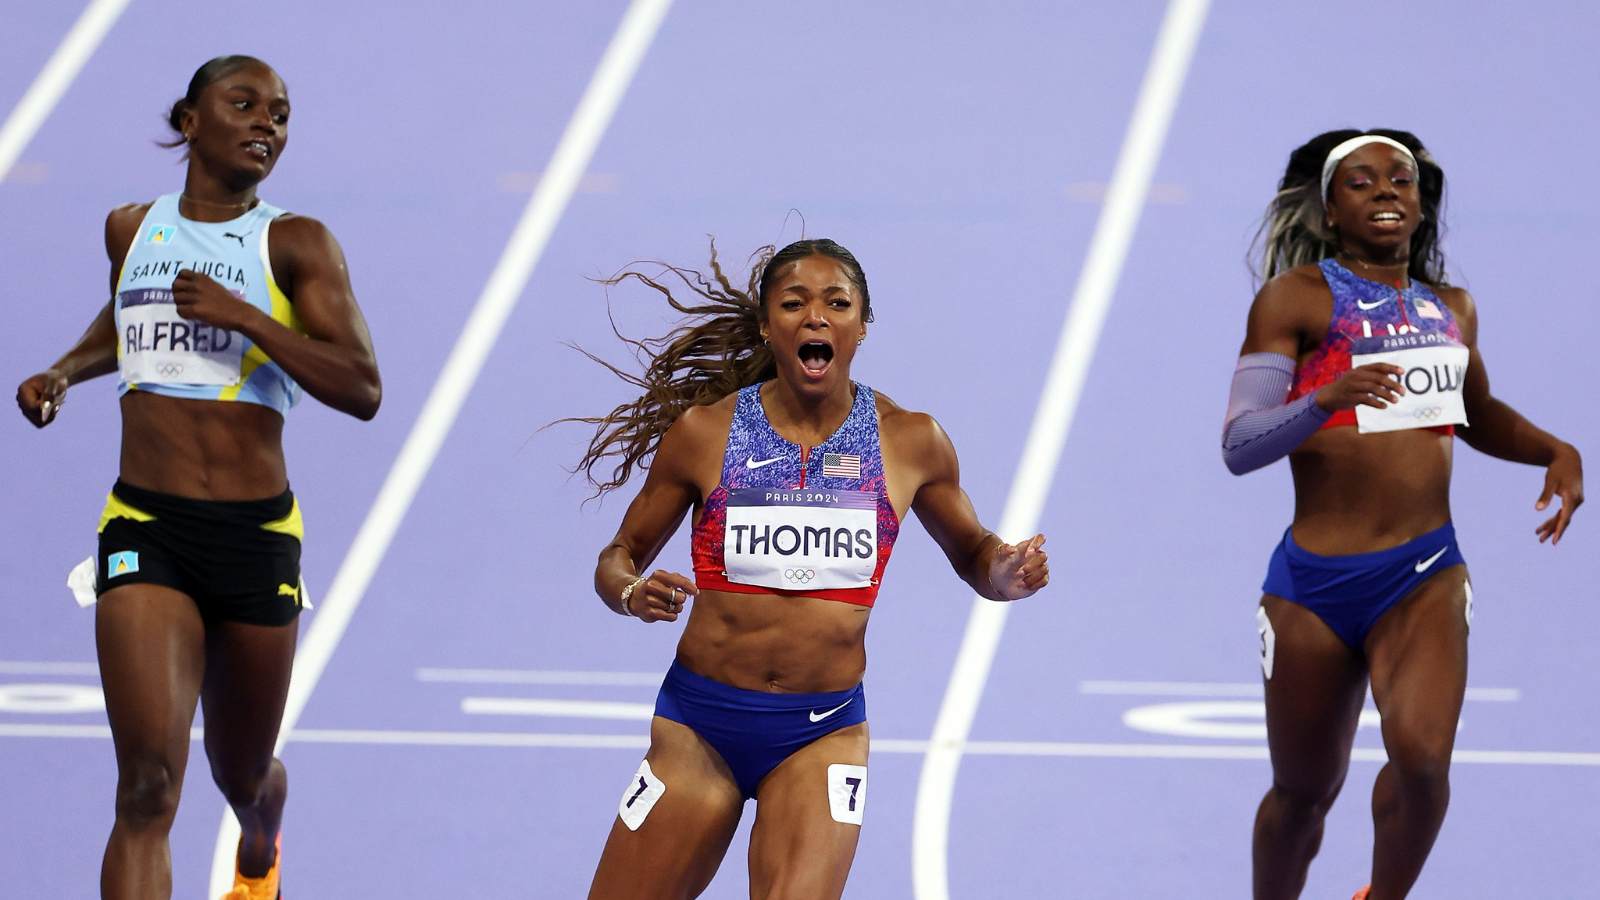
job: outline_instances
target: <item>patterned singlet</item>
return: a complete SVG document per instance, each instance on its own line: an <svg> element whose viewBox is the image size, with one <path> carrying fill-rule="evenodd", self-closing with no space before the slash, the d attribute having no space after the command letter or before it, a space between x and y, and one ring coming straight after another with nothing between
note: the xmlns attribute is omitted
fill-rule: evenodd
<svg viewBox="0 0 1600 900"><path fill-rule="evenodd" d="M242 334L183 319L177 314L171 288L176 274L187 268L206 274L240 299L256 307L291 329L304 333L292 305L273 277L267 248L270 225L284 211L263 201L233 220L214 223L191 220L180 215L178 193L159 197L144 216L119 272L114 311L118 337L119 395L135 390L183 398L256 403L283 414L299 400L300 387L257 346Z"/></svg>
<svg viewBox="0 0 1600 900"><path fill-rule="evenodd" d="M739 390L725 451L720 483L707 498L690 540L697 587L728 592L815 597L872 607L900 526L888 496L880 445L875 394L869 387L856 383L852 409L839 429L818 447L805 448L781 438L770 425L761 402L759 383Z"/></svg>
<svg viewBox="0 0 1600 900"><path fill-rule="evenodd" d="M1322 343L1297 368L1288 398L1291 402L1334 381L1352 368L1352 356L1358 345L1389 336L1402 338L1410 334L1422 339L1461 342L1460 330L1449 308L1426 284L1414 280L1404 289L1362 278L1331 257L1318 263L1333 296L1332 318ZM1352 408L1335 411L1321 428L1357 425L1357 414ZM1453 424L1428 429L1453 436Z"/></svg>

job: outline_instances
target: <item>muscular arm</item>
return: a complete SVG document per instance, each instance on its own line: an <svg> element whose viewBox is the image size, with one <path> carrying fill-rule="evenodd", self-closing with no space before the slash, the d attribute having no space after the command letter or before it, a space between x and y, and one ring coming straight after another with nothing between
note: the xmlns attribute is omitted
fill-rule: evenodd
<svg viewBox="0 0 1600 900"><path fill-rule="evenodd" d="M1290 404L1286 401L1306 325L1301 310L1306 306L1295 293L1306 288L1292 275L1269 281L1256 297L1249 315L1246 335L1232 384L1222 438L1223 461L1236 476L1261 468L1287 455L1318 430L1330 414L1315 402L1315 395L1307 395Z"/></svg>
<svg viewBox="0 0 1600 900"><path fill-rule="evenodd" d="M647 615L638 590L625 610L621 598L622 591L648 568L682 522L689 509L701 498L692 465L707 434L715 431L714 410L698 406L685 412L663 437L648 470L645 484L626 512L616 535L599 553L593 583L600 600L613 612L674 620L675 615ZM669 583L693 594L693 583L674 575Z"/></svg>
<svg viewBox="0 0 1600 900"><path fill-rule="evenodd" d="M113 302L122 264L137 228L149 205L123 205L109 212L105 225L105 247L110 264L109 293L112 297L98 312L76 342L46 370L26 379L17 389L17 401L25 416L37 426L42 427L51 421L62 404L67 387L117 371L116 335Z"/></svg>
<svg viewBox="0 0 1600 900"><path fill-rule="evenodd" d="M322 222L302 216L286 215L272 223L269 251L274 272L285 274L281 282L306 333L302 336L259 311L247 319L241 330L313 397L333 408L364 420L371 420L381 404L381 379L367 324L356 302L341 247Z"/></svg>
<svg viewBox="0 0 1600 900"><path fill-rule="evenodd" d="M122 265L149 204L130 204L115 208L107 216L104 239L109 265L108 295L113 299L101 308L77 342L50 367L64 375L69 384L76 384L117 371L116 335L113 303Z"/></svg>
<svg viewBox="0 0 1600 900"><path fill-rule="evenodd" d="M1469 359L1463 394L1469 425L1458 427L1457 433L1468 445L1481 452L1505 460L1532 465L1548 466L1564 451L1577 452L1571 446L1537 427L1505 402L1493 396L1485 365L1477 343L1478 320L1475 302L1464 289L1440 290L1461 326L1463 339L1469 350Z"/></svg>
<svg viewBox="0 0 1600 900"><path fill-rule="evenodd" d="M970 500L960 484L958 458L950 438L931 417L920 413L900 413L896 439L907 447L902 459L917 461L923 477L910 506L929 533L944 552L956 574L983 598L999 601L1017 599L1045 585L1049 571L1043 553L1036 550L1043 538L1037 537L1027 542L1028 550L1013 547L982 525ZM1015 557L1020 552L1035 560L1021 573L1026 592L1010 597L1003 592L1007 578L997 585L990 576L999 559Z"/></svg>
<svg viewBox="0 0 1600 900"><path fill-rule="evenodd" d="M1475 302L1466 291L1459 289L1440 290L1441 298L1449 305L1461 326L1462 336L1469 349L1469 360L1463 395L1469 426L1458 428L1457 434L1474 449L1498 458L1546 468L1545 483L1534 508L1545 511L1553 497L1560 497L1561 503L1555 514L1537 527L1536 532L1541 543L1547 540L1559 543L1575 511L1584 502L1581 456L1576 448L1535 426L1508 404L1493 396L1485 365L1478 347L1478 320Z"/></svg>

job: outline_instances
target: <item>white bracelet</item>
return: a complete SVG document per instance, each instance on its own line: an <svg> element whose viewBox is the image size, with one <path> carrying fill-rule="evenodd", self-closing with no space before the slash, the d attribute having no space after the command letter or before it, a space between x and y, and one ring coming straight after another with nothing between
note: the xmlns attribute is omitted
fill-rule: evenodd
<svg viewBox="0 0 1600 900"><path fill-rule="evenodd" d="M634 617L638 615L631 610L630 600L632 595L639 586L643 584L648 580L648 576L640 576L633 581L623 589L620 597L622 612L625 616Z"/></svg>

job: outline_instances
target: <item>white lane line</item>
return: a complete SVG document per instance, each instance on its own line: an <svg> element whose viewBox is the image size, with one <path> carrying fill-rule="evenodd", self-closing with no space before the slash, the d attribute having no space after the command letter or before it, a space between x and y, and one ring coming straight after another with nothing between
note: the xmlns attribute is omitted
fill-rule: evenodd
<svg viewBox="0 0 1600 900"><path fill-rule="evenodd" d="M0 127L0 182L4 181L19 157L131 0L91 0L25 93Z"/></svg>
<svg viewBox="0 0 1600 900"><path fill-rule="evenodd" d="M292 736L297 743L375 746L515 747L565 749L648 749L649 741L646 735L561 733L360 729L299 729ZM967 755L1001 757L1053 757L1174 760L1268 760L1268 748L1258 744L1174 744L1094 742L971 741L962 748ZM1515 765L1541 767L1600 767L1600 752L1524 750L1477 750L1456 748L1453 763L1472 765ZM107 725L0 724L0 738L63 739L111 739ZM870 747L872 753L919 755L927 752L931 742L922 740L873 738ZM1382 748L1355 748L1351 754L1354 761L1380 763L1388 761ZM202 740L200 728L191 731L192 740Z"/></svg>
<svg viewBox="0 0 1600 900"><path fill-rule="evenodd" d="M492 697L468 697L461 701L460 708L463 713L479 715L528 716L640 720L650 720L654 713L654 704L601 701Z"/></svg>
<svg viewBox="0 0 1600 900"><path fill-rule="evenodd" d="M1259 683L1247 682L1128 681L1081 681L1079 693L1093 695L1223 697L1259 698L1263 696L1263 688ZM1522 699L1521 689L1492 687L1467 687L1464 699L1482 702L1516 702Z"/></svg>
<svg viewBox="0 0 1600 900"><path fill-rule="evenodd" d="M297 722L453 424L504 325L513 310L606 129L669 8L671 0L632 0L598 65L539 182L483 290L320 607L301 642L286 703L279 748ZM224 814L212 867L212 897L231 887L233 857L239 829L230 810Z"/></svg>
<svg viewBox="0 0 1600 900"><path fill-rule="evenodd" d="M92 662L41 661L0 661L0 675L18 675L99 676L98 665Z"/></svg>
<svg viewBox="0 0 1600 900"><path fill-rule="evenodd" d="M997 532L1006 540L1018 540L1034 531L1042 512L1113 295L1207 11L1207 0L1170 0L1068 313ZM948 900L947 855L951 803L963 744L970 730L1010 607L975 597L919 779L914 819L912 861L916 900ZM1059 592L1069 583L1070 574L1057 579Z"/></svg>
<svg viewBox="0 0 1600 900"><path fill-rule="evenodd" d="M661 672L576 671L570 670L474 669L418 668L415 674L418 681L432 683L564 685L593 686L638 686L659 687L663 677Z"/></svg>

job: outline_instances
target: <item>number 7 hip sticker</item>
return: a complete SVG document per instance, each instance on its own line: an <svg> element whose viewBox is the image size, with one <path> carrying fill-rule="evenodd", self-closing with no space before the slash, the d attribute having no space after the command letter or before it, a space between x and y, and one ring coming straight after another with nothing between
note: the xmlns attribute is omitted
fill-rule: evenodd
<svg viewBox="0 0 1600 900"><path fill-rule="evenodd" d="M830 811L833 819L839 823L859 825L863 823L866 794L866 782L867 770L865 766L841 764L828 765L827 776Z"/></svg>
<svg viewBox="0 0 1600 900"><path fill-rule="evenodd" d="M637 831L665 790L665 784L655 776L647 760L643 760L621 797L618 813L625 826L631 831Z"/></svg>

